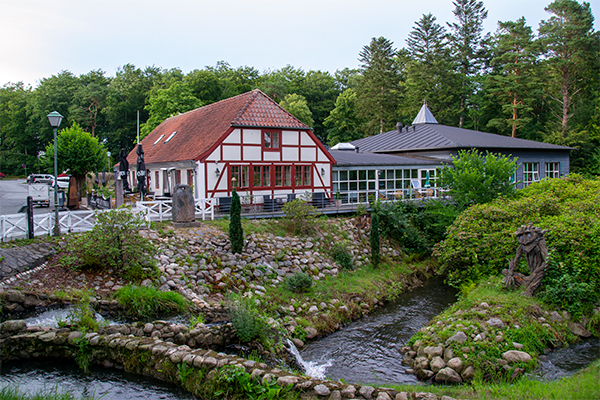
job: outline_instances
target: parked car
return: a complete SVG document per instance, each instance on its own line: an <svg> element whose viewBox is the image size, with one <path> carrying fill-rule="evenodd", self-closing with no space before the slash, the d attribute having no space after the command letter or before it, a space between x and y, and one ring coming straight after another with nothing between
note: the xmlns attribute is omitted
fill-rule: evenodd
<svg viewBox="0 0 600 400"><path fill-rule="evenodd" d="M54 182L54 176L49 174L32 174L28 176L27 181L30 184L36 183L40 183L53 184Z"/></svg>
<svg viewBox="0 0 600 400"><path fill-rule="evenodd" d="M28 187L28 194L32 199L34 205L38 205L42 206L49 207L50 203L50 188L48 184L40 183L31 183Z"/></svg>
<svg viewBox="0 0 600 400"><path fill-rule="evenodd" d="M4 174L0 172L0 179L1 179L5 178L5 174Z"/></svg>
<svg viewBox="0 0 600 400"><path fill-rule="evenodd" d="M60 190L61 189L68 189L70 180L70 178L69 176L63 177L65 176L59 176L57 179L57 184Z"/></svg>

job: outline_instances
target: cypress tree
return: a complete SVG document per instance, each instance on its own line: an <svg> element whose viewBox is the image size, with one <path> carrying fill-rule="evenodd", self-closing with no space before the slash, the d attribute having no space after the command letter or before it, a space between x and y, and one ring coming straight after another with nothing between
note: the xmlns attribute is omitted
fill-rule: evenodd
<svg viewBox="0 0 600 400"><path fill-rule="evenodd" d="M380 247L379 224L379 220L378 215L375 211L372 215L371 224L370 242L371 246L371 251L372 264L375 268L379 265L380 259Z"/></svg>
<svg viewBox="0 0 600 400"><path fill-rule="evenodd" d="M241 207L240 198L235 189L232 191L232 196L230 212L229 237L231 244L231 251L234 253L241 253L243 249L244 244L244 240L242 227L241 222Z"/></svg>

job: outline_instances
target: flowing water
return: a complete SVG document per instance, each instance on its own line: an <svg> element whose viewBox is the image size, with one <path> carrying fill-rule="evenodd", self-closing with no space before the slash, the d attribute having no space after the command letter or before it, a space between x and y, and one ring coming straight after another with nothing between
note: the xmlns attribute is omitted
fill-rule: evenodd
<svg viewBox="0 0 600 400"><path fill-rule="evenodd" d="M109 400L119 400L182 399L184 400L198 398L175 386L160 381L114 369L104 369L97 367L90 367L90 373L86 375L72 363L62 360L49 362L25 361L3 363L0 372L0 387L9 386L17 386L21 392L32 394L41 391L55 390L59 393L67 392L72 394L77 398L84 396L92 396L96 399Z"/></svg>
<svg viewBox="0 0 600 400"><path fill-rule="evenodd" d="M587 366L592 362L600 358L600 339L596 338L592 338L574 344L567 347L555 350L548 354L546 360L542 361L539 369L532 377L545 380L553 380L558 379L572 375L581 369Z"/></svg>
<svg viewBox="0 0 600 400"><path fill-rule="evenodd" d="M336 380L342 379L347 382L384 384L382 383L417 383L416 376L404 373L409 367L401 364L402 356L399 351L417 331L456 300L456 290L444 284L441 279L431 279L423 286L402 294L399 298L373 313L369 316L353 323L341 330L307 345L299 352L304 362L319 366L329 363L329 367L324 368L326 377Z"/></svg>

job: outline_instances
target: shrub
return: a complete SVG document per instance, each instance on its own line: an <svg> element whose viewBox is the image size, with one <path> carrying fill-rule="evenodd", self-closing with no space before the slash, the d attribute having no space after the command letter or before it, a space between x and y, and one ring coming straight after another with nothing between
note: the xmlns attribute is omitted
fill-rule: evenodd
<svg viewBox="0 0 600 400"><path fill-rule="evenodd" d="M145 287L141 286L128 285L115 292L115 299L125 307L129 315L140 318L147 318L170 313L181 313L187 311L189 304L186 298L179 293L170 291L164 292L152 286Z"/></svg>
<svg viewBox="0 0 600 400"><path fill-rule="evenodd" d="M243 249L244 245L244 241L243 232L241 221L241 209L240 198L235 189L233 189L230 211L229 236L231 244L231 249L232 253L241 253Z"/></svg>
<svg viewBox="0 0 600 400"><path fill-rule="evenodd" d="M459 151L457 157L453 157L453 167L447 166L441 169L440 181L441 185L448 188L450 196L461 206L466 206L473 204L487 203L500 196L512 196L514 192L514 184L511 180L516 170L516 158L511 160L509 157L494 153L486 152L485 156L476 149Z"/></svg>
<svg viewBox="0 0 600 400"><path fill-rule="evenodd" d="M345 243L335 243L332 247L330 253L331 256L334 260L337 263L344 269L349 270L353 269L353 259L352 255L350 251Z"/></svg>
<svg viewBox="0 0 600 400"><path fill-rule="evenodd" d="M423 233L412 224L410 215L405 204L401 202L377 202L374 207L374 211L378 216L380 229L382 234L398 243L405 251L412 253L426 253L430 251L431 247L428 243Z"/></svg>
<svg viewBox="0 0 600 400"><path fill-rule="evenodd" d="M372 214L371 223L370 241L371 251L371 260L374 267L378 267L380 260L380 253L379 218L377 212Z"/></svg>
<svg viewBox="0 0 600 400"><path fill-rule="evenodd" d="M258 311L253 299L247 297L233 296L228 302L229 313L230 313L232 323L237 335L241 342L248 342L256 338L265 338L268 327L263 317Z"/></svg>
<svg viewBox="0 0 600 400"><path fill-rule="evenodd" d="M446 239L437 246L434 253L442 264L442 269L451 285L458 287L465 282L478 280L482 277L499 274L514 257L518 246L514 233L520 226L529 223L547 230L545 237L548 247L552 251L555 264L549 266L548 275L542 287L550 282L550 287L558 285L558 280L563 279L563 284L577 291L591 292L579 283L591 284L592 294L600 291L600 180L586 180L576 174L565 178L544 180L519 191L513 200L500 199L488 204L475 205L462 213L450 228ZM550 288L546 296L557 298L562 295ZM530 274L524 260L519 267L521 272ZM575 299L561 305L575 304ZM556 269L562 264L564 269Z"/></svg>
<svg viewBox="0 0 600 400"><path fill-rule="evenodd" d="M313 284L313 280L308 274L300 272L296 272L291 276L287 278L286 282L286 286L290 291L299 293L306 292L311 288Z"/></svg>
<svg viewBox="0 0 600 400"><path fill-rule="evenodd" d="M302 199L295 199L284 204L283 209L285 216L283 219L285 229L289 232L295 234L303 234L305 235L311 233L314 229L316 223L315 218L317 209Z"/></svg>
<svg viewBox="0 0 600 400"><path fill-rule="evenodd" d="M152 242L142 237L139 233L139 229L144 223L143 217L139 214L135 214L125 207L120 209L95 213L96 223L93 229L74 238L70 241L65 254L61 260L61 264L75 268L101 269L112 268L119 274L129 279L141 279L156 273L156 262L154 257L158 251Z"/></svg>

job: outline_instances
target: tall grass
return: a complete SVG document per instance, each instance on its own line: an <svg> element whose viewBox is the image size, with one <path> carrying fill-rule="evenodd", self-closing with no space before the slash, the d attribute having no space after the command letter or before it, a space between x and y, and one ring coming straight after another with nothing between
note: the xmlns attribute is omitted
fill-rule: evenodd
<svg viewBox="0 0 600 400"><path fill-rule="evenodd" d="M161 314L174 313L181 313L189 310L189 303L186 298L176 292L163 292L152 286L144 287L140 287L132 285L128 285L118 290L115 294L116 300L124 306L128 314L134 317L141 318L148 318L157 316Z"/></svg>
<svg viewBox="0 0 600 400"><path fill-rule="evenodd" d="M79 398L68 392L59 392L57 387L52 388L54 389L43 390L33 393L25 393L15 386L5 386L0 389L0 400L78 400L76 399L85 400L93 400L97 397L84 396Z"/></svg>

